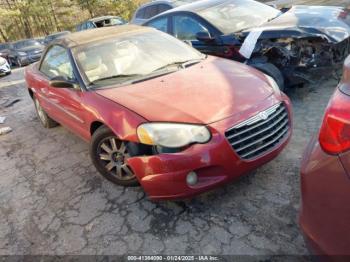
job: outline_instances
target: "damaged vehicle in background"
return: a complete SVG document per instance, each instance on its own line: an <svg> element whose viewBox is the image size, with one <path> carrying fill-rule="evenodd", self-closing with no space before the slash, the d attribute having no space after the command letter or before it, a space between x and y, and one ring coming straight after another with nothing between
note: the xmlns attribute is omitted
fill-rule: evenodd
<svg viewBox="0 0 350 262"><path fill-rule="evenodd" d="M297 6L281 11L265 4L250 0L205 0L178 7L153 18L144 24L168 33L180 39L188 42L194 47L204 53L228 58L247 63L273 77L283 90L284 84L293 85L303 83L310 80L307 74L310 69L327 67L331 72L337 65L341 66L349 52L350 22L350 15L349 10L339 7L307 6Z"/></svg>
<svg viewBox="0 0 350 262"><path fill-rule="evenodd" d="M18 66L20 67L39 61L40 59L45 46L41 44L37 40L31 39L26 39L28 40L23 40L11 43L11 47L10 52L8 57L9 63L13 66Z"/></svg>
<svg viewBox="0 0 350 262"><path fill-rule="evenodd" d="M272 78L246 65L225 59L203 55L188 45L160 31L145 27L127 25L114 28L102 28L89 32L81 32L70 34L59 40L55 40L47 50L40 62L26 69L25 77L30 95L33 99L40 121L47 128L54 127L59 122L89 142L91 159L99 172L109 180L119 185L130 186L140 184L152 199L173 199L189 197L227 183L272 160L283 150L291 136L292 125L290 101L280 90Z"/></svg>

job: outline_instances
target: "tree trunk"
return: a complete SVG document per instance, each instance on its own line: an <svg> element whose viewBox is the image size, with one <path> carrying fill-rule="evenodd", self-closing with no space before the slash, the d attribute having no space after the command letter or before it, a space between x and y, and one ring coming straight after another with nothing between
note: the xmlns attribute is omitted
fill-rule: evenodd
<svg viewBox="0 0 350 262"><path fill-rule="evenodd" d="M0 34L4 41L4 42L8 42L9 41L5 33L0 26Z"/></svg>
<svg viewBox="0 0 350 262"><path fill-rule="evenodd" d="M57 18L54 7L52 1L50 1L50 7L52 15L54 19L55 24L57 31L61 31Z"/></svg>

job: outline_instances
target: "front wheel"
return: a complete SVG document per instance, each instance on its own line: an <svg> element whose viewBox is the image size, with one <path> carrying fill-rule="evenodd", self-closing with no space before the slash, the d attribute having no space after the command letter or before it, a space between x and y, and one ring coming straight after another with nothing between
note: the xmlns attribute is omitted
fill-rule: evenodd
<svg viewBox="0 0 350 262"><path fill-rule="evenodd" d="M119 185L126 186L138 186L138 181L134 173L131 168L127 164L127 160L130 156L130 153L128 149L127 142L119 140L116 136L111 130L104 126L102 126L93 134L92 141L90 145L90 154L92 161L96 168L105 178L114 183Z"/></svg>

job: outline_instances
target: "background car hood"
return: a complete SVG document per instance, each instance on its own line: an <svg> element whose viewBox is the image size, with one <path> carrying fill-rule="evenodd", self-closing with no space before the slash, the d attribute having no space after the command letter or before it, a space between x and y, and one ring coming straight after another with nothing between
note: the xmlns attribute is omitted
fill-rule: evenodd
<svg viewBox="0 0 350 262"><path fill-rule="evenodd" d="M45 46L40 47L42 46L28 46L30 47L20 48L22 49L18 49L15 51L24 52L30 52L39 51L43 51L44 47Z"/></svg>
<svg viewBox="0 0 350 262"><path fill-rule="evenodd" d="M183 122L190 123L203 123L208 124L225 118L253 107L268 97L273 93L272 88L266 83L266 79L264 75L258 71L243 64L224 59L212 57L208 57L205 61L185 69L166 75L131 85L114 88L99 90L95 91L99 94L115 102L124 106L142 116L149 121Z"/></svg>
<svg viewBox="0 0 350 262"><path fill-rule="evenodd" d="M349 11L341 7L311 6L293 6L290 10L269 22L262 25L259 29L269 32L276 30L281 31L282 28L289 37L287 30L294 31L295 36L317 36L326 37L329 42L340 42L350 37L350 16ZM262 38L269 37L266 33Z"/></svg>

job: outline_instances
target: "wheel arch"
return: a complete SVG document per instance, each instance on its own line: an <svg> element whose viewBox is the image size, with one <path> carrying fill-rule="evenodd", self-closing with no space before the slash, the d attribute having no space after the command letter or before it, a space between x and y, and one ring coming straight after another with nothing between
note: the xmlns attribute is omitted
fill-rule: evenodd
<svg viewBox="0 0 350 262"><path fill-rule="evenodd" d="M28 92L31 98L34 99L34 92L30 89L32 88L28 88Z"/></svg>
<svg viewBox="0 0 350 262"><path fill-rule="evenodd" d="M90 125L90 135L92 136L96 131L96 130L102 126L104 126L109 127L102 122L100 121L93 121Z"/></svg>

